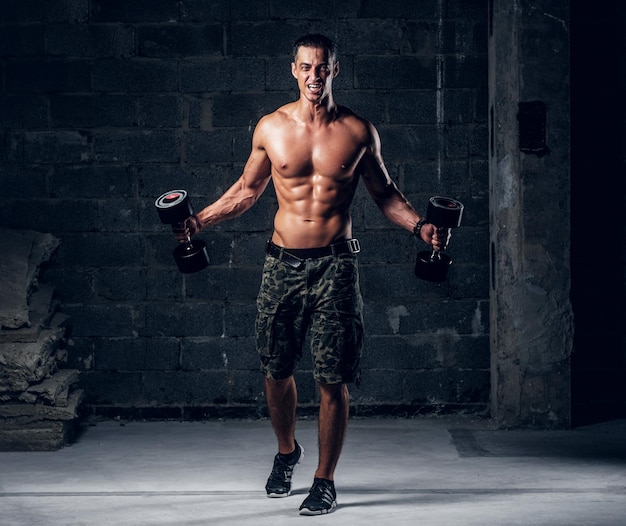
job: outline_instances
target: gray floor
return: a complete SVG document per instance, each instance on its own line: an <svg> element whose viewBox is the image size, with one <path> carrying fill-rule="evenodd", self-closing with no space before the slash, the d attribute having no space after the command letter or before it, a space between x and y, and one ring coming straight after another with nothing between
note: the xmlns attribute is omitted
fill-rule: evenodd
<svg viewBox="0 0 626 526"><path fill-rule="evenodd" d="M305 459L294 474L294 495L285 499L268 499L263 488L276 447L269 421L127 423L105 422L88 428L76 444L56 452L0 452L0 522L1 526L150 525L278 525L282 524L373 525L513 525L614 526L626 524L626 421L620 420L568 431L496 431L484 423L459 418L431 418L411 419L353 419L350 423L349 433L336 475L338 507L334 514L317 517L301 517L297 510L309 487L317 460L315 420L298 421L297 437L306 449Z"/></svg>

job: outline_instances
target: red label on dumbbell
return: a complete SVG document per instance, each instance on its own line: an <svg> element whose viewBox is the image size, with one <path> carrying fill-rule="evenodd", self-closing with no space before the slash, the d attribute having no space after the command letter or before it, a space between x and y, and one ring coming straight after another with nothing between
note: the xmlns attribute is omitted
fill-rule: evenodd
<svg viewBox="0 0 626 526"><path fill-rule="evenodd" d="M180 197L180 194L178 193L173 193L168 195L164 198L165 203L166 202L169 202L174 201Z"/></svg>

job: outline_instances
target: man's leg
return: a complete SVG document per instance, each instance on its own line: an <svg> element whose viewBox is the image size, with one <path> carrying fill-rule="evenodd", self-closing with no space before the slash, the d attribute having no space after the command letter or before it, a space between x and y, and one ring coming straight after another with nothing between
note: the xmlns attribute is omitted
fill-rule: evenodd
<svg viewBox="0 0 626 526"><path fill-rule="evenodd" d="M343 445L347 427L349 412L349 394L346 384L319 384L320 394L319 437L319 462L309 494L300 507L300 515L317 515L329 513L336 509L336 493L334 485L334 473Z"/></svg>
<svg viewBox="0 0 626 526"><path fill-rule="evenodd" d="M315 477L334 481L334 471L339 459L343 445L347 427L349 414L349 392L346 384L323 384L319 384L320 393L319 434L319 459Z"/></svg>
<svg viewBox="0 0 626 526"><path fill-rule="evenodd" d="M278 443L278 451L282 454L287 455L293 452L295 448L295 432L297 397L297 391L294 377L291 376L286 379L280 380L265 379L265 387L267 404L273 427Z"/></svg>
<svg viewBox="0 0 626 526"><path fill-rule="evenodd" d="M268 497L286 497L290 495L292 485L291 480L295 466L303 460L303 449L295 440L295 420L297 400L297 392L294 378L292 376L283 380L265 380L266 397L272 423L278 442L279 451L275 456L272 471L265 486Z"/></svg>

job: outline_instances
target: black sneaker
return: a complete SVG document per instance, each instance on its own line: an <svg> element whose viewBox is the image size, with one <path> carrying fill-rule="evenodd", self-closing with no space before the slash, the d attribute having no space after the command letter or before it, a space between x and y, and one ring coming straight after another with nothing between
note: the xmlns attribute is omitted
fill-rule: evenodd
<svg viewBox="0 0 626 526"><path fill-rule="evenodd" d="M292 476L295 466L303 460L304 454L304 450L302 446L295 441L296 449L298 454L296 458L290 462L285 456L279 453L275 455L273 468L265 487L268 497L277 498L288 497L291 493L291 482Z"/></svg>
<svg viewBox="0 0 626 526"><path fill-rule="evenodd" d="M319 478L315 478L308 497L304 501L300 507L300 515L319 515L329 513L335 510L337 505L336 500L336 493L333 481Z"/></svg>

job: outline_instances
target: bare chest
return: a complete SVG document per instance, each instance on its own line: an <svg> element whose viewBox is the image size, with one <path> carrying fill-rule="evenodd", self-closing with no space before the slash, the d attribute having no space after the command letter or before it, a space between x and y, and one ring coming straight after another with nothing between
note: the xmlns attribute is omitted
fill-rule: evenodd
<svg viewBox="0 0 626 526"><path fill-rule="evenodd" d="M331 178L352 176L364 151L364 146L349 133L341 130L325 130L313 132L295 131L283 132L276 134L271 144L266 149L274 171L285 177L303 177L317 175Z"/></svg>

